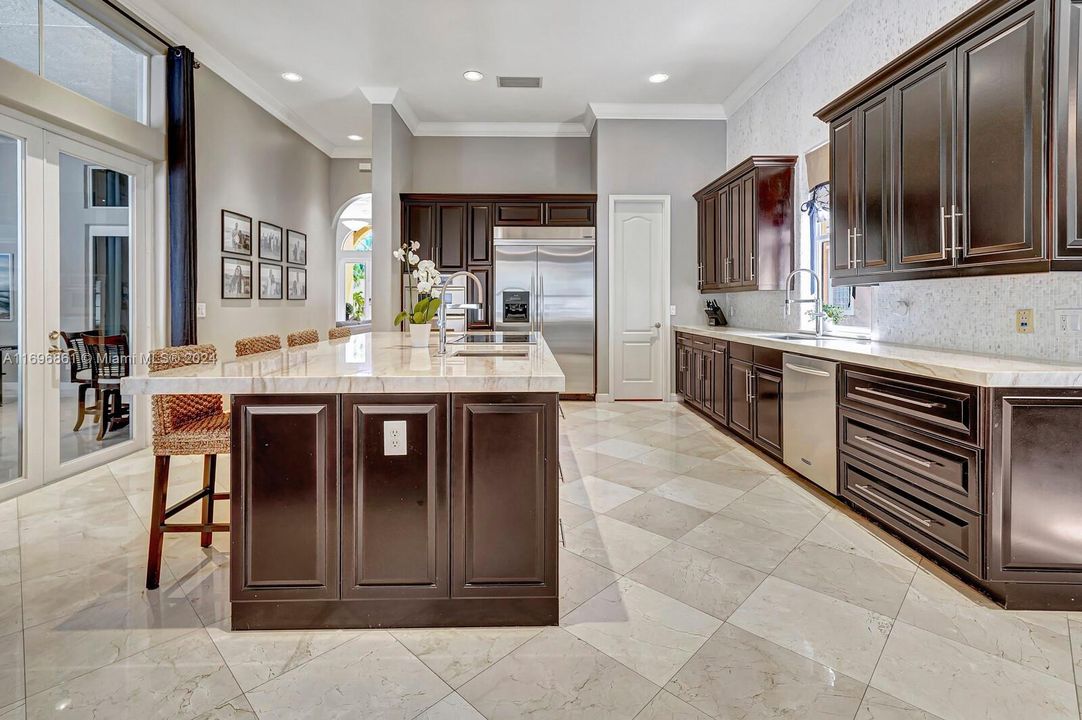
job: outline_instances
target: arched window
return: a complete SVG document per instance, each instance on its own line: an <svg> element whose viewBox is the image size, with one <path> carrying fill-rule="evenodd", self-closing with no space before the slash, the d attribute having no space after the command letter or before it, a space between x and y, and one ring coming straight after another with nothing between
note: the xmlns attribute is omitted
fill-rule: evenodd
<svg viewBox="0 0 1082 720"><path fill-rule="evenodd" d="M367 276L371 263L373 232L371 225L371 193L365 193L354 198L342 211L337 224L338 236L340 240L337 250L338 279L337 284L339 301L336 314L338 320L368 322L371 318L370 297L371 293L369 280Z"/></svg>

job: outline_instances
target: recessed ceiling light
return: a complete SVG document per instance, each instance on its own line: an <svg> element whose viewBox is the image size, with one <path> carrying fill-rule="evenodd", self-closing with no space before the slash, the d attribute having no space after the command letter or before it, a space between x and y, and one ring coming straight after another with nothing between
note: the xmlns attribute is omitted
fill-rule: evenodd
<svg viewBox="0 0 1082 720"><path fill-rule="evenodd" d="M360 141L364 139L363 136L362 136L355 134L351 134L347 136L347 138L352 141Z"/></svg>
<svg viewBox="0 0 1082 720"><path fill-rule="evenodd" d="M477 82L483 79L484 75L480 71L474 70L470 70L463 73L463 77L467 80L473 82Z"/></svg>
<svg viewBox="0 0 1082 720"><path fill-rule="evenodd" d="M648 77L649 82L657 84L666 82L669 78L669 75L664 73L657 73L652 75Z"/></svg>
<svg viewBox="0 0 1082 720"><path fill-rule="evenodd" d="M281 74L281 78L289 82L296 83L300 82L304 79L300 74L293 72L285 72Z"/></svg>

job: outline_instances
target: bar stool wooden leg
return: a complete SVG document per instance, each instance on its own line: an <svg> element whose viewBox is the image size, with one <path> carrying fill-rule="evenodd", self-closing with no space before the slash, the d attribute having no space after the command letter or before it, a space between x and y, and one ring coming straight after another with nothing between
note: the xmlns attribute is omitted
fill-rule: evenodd
<svg viewBox="0 0 1082 720"><path fill-rule="evenodd" d="M155 456L154 483L148 554L147 589L156 589L159 585L164 535L162 528L165 521L170 456Z"/></svg>
<svg viewBox="0 0 1082 720"><path fill-rule="evenodd" d="M86 396L90 386L84 383L79 385L78 394L78 416L73 431L77 431L81 428L86 416Z"/></svg>
<svg viewBox="0 0 1082 720"><path fill-rule="evenodd" d="M209 525L213 523L216 464L216 454L209 454L204 456L203 488L208 491L202 502L202 525ZM212 542L212 532L202 532L201 537L201 546L205 548L210 546Z"/></svg>

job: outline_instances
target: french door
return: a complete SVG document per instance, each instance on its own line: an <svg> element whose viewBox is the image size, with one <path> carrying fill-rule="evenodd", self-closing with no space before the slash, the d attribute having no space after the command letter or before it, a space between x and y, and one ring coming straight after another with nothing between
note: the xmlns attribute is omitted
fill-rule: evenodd
<svg viewBox="0 0 1082 720"><path fill-rule="evenodd" d="M0 501L129 453L145 444L144 403L119 395L119 377L136 369L149 340L151 315L147 303L150 250L150 165L55 133L0 112L0 358ZM103 424L103 406L108 403L115 421Z"/></svg>

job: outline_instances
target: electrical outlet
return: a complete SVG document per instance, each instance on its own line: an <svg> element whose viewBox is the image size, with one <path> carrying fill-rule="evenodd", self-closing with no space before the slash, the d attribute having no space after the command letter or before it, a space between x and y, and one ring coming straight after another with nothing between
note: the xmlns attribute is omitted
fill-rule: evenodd
<svg viewBox="0 0 1082 720"><path fill-rule="evenodd" d="M1016 332L1023 334L1034 333L1034 321L1032 309L1020 309L1016 311Z"/></svg>
<svg viewBox="0 0 1082 720"><path fill-rule="evenodd" d="M383 425L384 447L384 456L399 456L406 455L406 421L402 420L384 421Z"/></svg>
<svg viewBox="0 0 1082 720"><path fill-rule="evenodd" d="M1063 308L1055 310L1057 333L1062 336L1082 336L1082 309L1076 308Z"/></svg>

